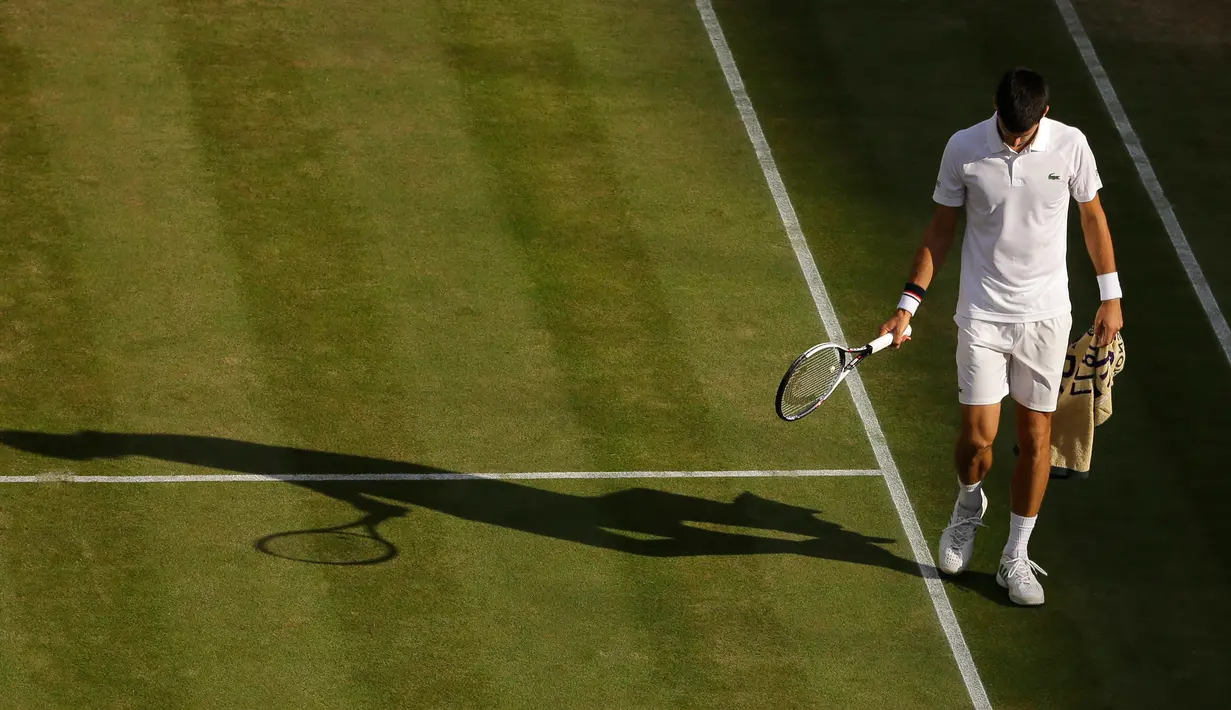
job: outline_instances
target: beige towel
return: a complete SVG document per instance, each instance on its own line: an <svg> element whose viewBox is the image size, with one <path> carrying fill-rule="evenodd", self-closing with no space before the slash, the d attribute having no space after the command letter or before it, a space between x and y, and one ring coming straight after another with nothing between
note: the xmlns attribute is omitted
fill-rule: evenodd
<svg viewBox="0 0 1231 710"><path fill-rule="evenodd" d="M1069 346L1063 374L1062 386L1052 424L1051 449L1052 467L1084 473L1090 468L1095 427L1104 423L1112 414L1112 387L1116 376L1124 368L1125 348L1123 339L1118 333L1110 345L1102 348L1094 346L1094 332L1093 328Z"/></svg>

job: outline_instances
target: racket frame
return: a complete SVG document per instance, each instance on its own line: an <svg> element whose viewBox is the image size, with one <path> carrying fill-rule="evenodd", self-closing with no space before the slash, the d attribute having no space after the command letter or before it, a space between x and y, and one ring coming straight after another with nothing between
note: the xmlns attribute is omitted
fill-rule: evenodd
<svg viewBox="0 0 1231 710"><path fill-rule="evenodd" d="M775 399L775 409L780 418L789 422L798 421L814 411L827 400L859 363L868 357L881 351L892 345L894 333L887 333L858 348L850 348L831 342L821 343L813 346L796 358L782 378ZM792 376L803 364L820 352L827 349L836 349L840 355L841 365L841 372L831 387L815 402L801 413L791 416L784 414L782 408L784 395ZM908 324L903 335L910 337L911 328Z"/></svg>

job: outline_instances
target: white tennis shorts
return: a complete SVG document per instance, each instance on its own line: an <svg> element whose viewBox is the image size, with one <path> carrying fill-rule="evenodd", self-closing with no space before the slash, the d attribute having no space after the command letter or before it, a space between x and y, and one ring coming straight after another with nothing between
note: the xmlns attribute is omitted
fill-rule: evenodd
<svg viewBox="0 0 1231 710"><path fill-rule="evenodd" d="M964 405L984 405L1000 403L1009 393L1018 404L1042 413L1055 411L1060 389L1072 319L1071 313L1054 319L1023 323L998 323L957 316L958 333L957 364L960 403Z"/></svg>

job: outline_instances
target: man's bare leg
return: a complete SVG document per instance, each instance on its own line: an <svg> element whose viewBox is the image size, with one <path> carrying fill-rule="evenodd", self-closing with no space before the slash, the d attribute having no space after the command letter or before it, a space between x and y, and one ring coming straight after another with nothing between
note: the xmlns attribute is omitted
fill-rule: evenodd
<svg viewBox="0 0 1231 710"><path fill-rule="evenodd" d="M941 537L938 556L940 570L948 574L960 574L969 565L973 552L973 541L986 509L986 497L981 489L981 484L992 464L992 447L998 428L1000 404L988 405L963 405L961 427L955 447L954 459L961 488L948 526Z"/></svg>
<svg viewBox="0 0 1231 710"><path fill-rule="evenodd" d="M988 405L962 405L962 418L961 427L955 449L955 464L959 478L963 485L970 486L982 482L991 467L993 459L992 448L998 429L1000 414L1000 403Z"/></svg>
<svg viewBox="0 0 1231 710"><path fill-rule="evenodd" d="M1011 484L1011 514L1009 537L1003 552L996 580L1009 590L1010 599L1018 604L1033 606L1044 603L1045 595L1034 573L1045 574L1042 569L1029 560L1027 545L1041 507L1049 478L1051 414L1032 410L1018 403L1016 417L1019 456Z"/></svg>
<svg viewBox="0 0 1231 710"><path fill-rule="evenodd" d="M1051 465L1050 438L1052 413L1048 412L1038 412L1016 404L1016 424L1019 453L1012 481L1011 509L1014 514L1024 517L1033 518L1039 513L1049 479Z"/></svg>

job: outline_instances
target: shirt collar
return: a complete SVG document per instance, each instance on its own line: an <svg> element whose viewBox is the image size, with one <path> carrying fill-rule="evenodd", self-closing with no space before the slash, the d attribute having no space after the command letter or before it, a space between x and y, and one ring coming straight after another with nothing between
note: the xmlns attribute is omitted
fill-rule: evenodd
<svg viewBox="0 0 1231 710"><path fill-rule="evenodd" d="M1027 147L1026 152L1046 151L1049 147L1052 128L1050 119L1045 117L1040 120L1038 130L1031 144ZM994 153L1010 151L1001 138L997 126L997 113L993 115L986 123L987 127L986 131L989 149Z"/></svg>
<svg viewBox="0 0 1231 710"><path fill-rule="evenodd" d="M1050 139L1052 131L1051 120L1043 116L1040 122L1037 133L1028 150L1032 152L1037 151L1045 151L1049 149Z"/></svg>

